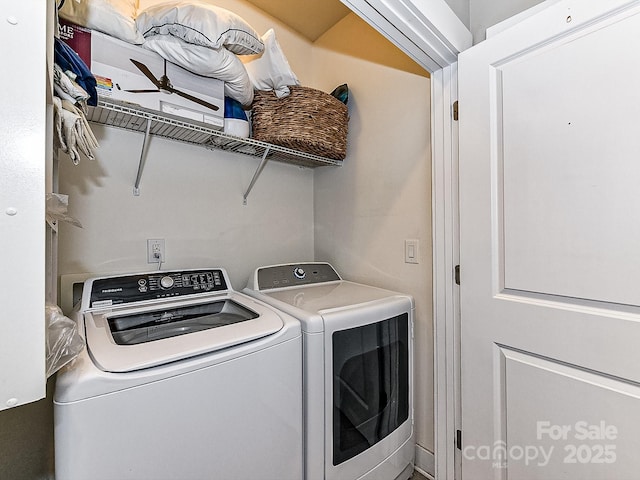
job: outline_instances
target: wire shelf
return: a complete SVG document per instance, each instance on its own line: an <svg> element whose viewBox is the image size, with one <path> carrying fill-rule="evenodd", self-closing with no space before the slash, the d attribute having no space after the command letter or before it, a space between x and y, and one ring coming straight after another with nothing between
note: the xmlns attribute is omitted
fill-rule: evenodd
<svg viewBox="0 0 640 480"><path fill-rule="evenodd" d="M149 120L151 124L147 134L173 140L202 146L206 148L242 154L312 168L323 166L342 166L342 160L331 159L247 138L240 138L225 134L208 124L179 117L138 106L101 97L96 107L90 107L86 118L91 122L138 132L145 133Z"/></svg>

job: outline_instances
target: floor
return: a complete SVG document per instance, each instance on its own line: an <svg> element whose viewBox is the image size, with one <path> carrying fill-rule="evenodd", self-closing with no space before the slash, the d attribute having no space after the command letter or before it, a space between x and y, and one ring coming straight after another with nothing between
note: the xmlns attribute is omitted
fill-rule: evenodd
<svg viewBox="0 0 640 480"><path fill-rule="evenodd" d="M426 480L428 479L416 471L411 478L411 480Z"/></svg>

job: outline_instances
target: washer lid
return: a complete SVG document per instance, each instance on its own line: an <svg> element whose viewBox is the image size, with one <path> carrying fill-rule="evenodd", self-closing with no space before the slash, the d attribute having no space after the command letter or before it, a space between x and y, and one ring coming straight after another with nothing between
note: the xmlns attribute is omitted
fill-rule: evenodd
<svg viewBox="0 0 640 480"><path fill-rule="evenodd" d="M283 328L284 322L272 309L252 301L250 308L242 303L242 297L236 293L226 296L213 296L195 301L167 302L160 305L84 313L88 349L96 365L103 371L116 372L125 372L147 368L230 347L274 334Z"/></svg>

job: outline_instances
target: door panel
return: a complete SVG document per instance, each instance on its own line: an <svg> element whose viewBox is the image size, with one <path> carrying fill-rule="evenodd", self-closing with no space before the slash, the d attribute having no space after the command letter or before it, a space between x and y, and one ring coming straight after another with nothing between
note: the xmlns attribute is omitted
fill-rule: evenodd
<svg viewBox="0 0 640 480"><path fill-rule="evenodd" d="M640 306L640 257L636 252L640 239L640 202L636 187L640 182L640 119L640 92L637 85L640 74L640 2L583 0L551 2L548 8L459 55L460 151L461 307L463 479L540 479L637 478L640 464L635 453L640 445L640 420L636 419L640 406ZM583 438L583 431L593 431L593 438ZM556 430L566 432L557 438L550 434Z"/></svg>
<svg viewBox="0 0 640 480"><path fill-rule="evenodd" d="M640 16L623 18L612 27L585 31L530 50L513 57L496 67L496 95L498 160L502 168L502 182L498 184L504 216L502 227L504 246L504 288L635 305L640 304L640 264L628 261L628 257L640 244L640 223L628 219L640 217L640 202L634 201L640 177L640 163L636 160L640 151L640 138L636 116L640 108L640 92L634 72L638 70L637 44L628 40L640 37ZM606 55L607 45L619 45L615 54Z"/></svg>
<svg viewBox="0 0 640 480"><path fill-rule="evenodd" d="M496 347L500 349L503 367L501 383L504 387L506 421L504 426L505 444L511 448L509 478L532 478L561 480L579 478L583 480L636 478L640 467L638 436L635 432L640 428L640 418L637 414L640 408L640 387L602 374L522 352Z"/></svg>

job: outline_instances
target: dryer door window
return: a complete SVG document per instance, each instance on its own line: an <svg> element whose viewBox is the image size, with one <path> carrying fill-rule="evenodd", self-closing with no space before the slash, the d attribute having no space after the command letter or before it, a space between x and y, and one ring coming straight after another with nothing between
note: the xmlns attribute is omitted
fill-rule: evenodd
<svg viewBox="0 0 640 480"><path fill-rule="evenodd" d="M335 332L332 337L333 347L333 464L337 465L357 455L383 439L406 421L409 415L409 319L407 313L372 324Z"/></svg>

